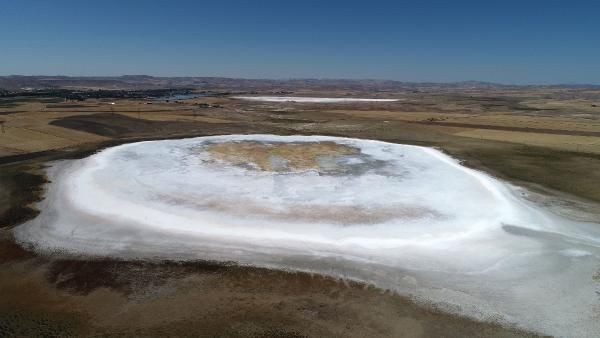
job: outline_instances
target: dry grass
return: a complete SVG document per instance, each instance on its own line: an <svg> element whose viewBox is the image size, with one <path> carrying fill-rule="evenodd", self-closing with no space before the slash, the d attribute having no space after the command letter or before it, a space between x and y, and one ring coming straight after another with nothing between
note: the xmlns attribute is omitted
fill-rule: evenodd
<svg viewBox="0 0 600 338"><path fill-rule="evenodd" d="M454 135L464 137L479 139L493 140L521 144L544 147L566 151L600 154L600 137L562 135L558 135L538 133L495 130L472 129L455 133Z"/></svg>
<svg viewBox="0 0 600 338"><path fill-rule="evenodd" d="M600 119L591 121L589 117L576 115L568 117L560 116L555 117L522 115L513 113L499 113L480 115L476 115L464 113L416 112L377 111L331 111L332 114L341 115L373 121L399 121L429 125L446 134L464 137L492 140L544 147L553 149L589 153L600 153ZM598 133L599 136L590 136L586 133ZM480 129L483 125L487 129Z"/></svg>

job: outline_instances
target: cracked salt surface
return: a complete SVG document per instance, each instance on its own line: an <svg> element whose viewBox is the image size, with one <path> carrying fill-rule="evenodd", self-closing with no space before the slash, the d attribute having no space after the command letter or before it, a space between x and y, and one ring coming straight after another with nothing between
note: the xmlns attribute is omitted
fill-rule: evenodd
<svg viewBox="0 0 600 338"><path fill-rule="evenodd" d="M600 262L600 225L569 220L551 213L518 196L515 188L483 173L467 168L435 149L367 140L314 136L230 135L133 143L110 148L84 159L58 162L48 170L51 181L45 199L39 205L41 213L37 218L14 229L16 239L41 251L64 251L81 254L153 259L204 259L230 261L264 267L308 271L366 281L449 311L485 320L496 320L548 334L563 336L597 336L600 332L598 286L594 278ZM318 158L319 167L271 171L219 160L208 149L211 144L244 142L271 145L284 143L305 144L331 142L359 150L355 153ZM285 166L285 159L275 167Z"/></svg>

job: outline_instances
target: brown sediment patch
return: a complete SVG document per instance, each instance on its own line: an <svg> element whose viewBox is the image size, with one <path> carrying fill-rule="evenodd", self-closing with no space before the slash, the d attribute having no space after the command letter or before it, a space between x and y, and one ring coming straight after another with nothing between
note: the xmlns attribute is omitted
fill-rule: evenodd
<svg viewBox="0 0 600 338"><path fill-rule="evenodd" d="M210 144L202 149L207 152L216 159L227 162L234 165L243 165L251 163L257 166L260 170L269 171L296 170L302 170L319 169L318 156L336 156L356 154L359 153L359 149L350 146L338 144L334 142L286 143L264 143L252 141L244 141L242 142L231 142ZM283 161L285 165L278 165Z"/></svg>

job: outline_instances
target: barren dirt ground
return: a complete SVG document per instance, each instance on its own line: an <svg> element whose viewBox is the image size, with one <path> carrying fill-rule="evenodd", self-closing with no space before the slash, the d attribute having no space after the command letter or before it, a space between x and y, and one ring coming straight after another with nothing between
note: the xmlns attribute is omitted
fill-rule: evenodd
<svg viewBox="0 0 600 338"><path fill-rule="evenodd" d="M149 99L95 100L68 102L53 98L2 101L0 108L0 215L0 335L114 335L303 336L524 336L532 334L490 323L481 323L443 313L435 309L414 304L410 300L368 286L300 273L290 273L206 262L184 263L169 262L157 263L83 259L75 257L41 257L16 245L10 235L10 228L36 215L33 203L42 196L44 163L52 160L81 157L106 146L139 140L237 133L318 134L377 139L392 142L435 146L477 168L540 193L539 201L550 206L568 204L584 218L599 217L600 198L600 91L555 89L508 91L479 89L459 92L407 92L385 93L386 97L401 98L399 102L350 104L317 104L248 102L225 97L206 97L182 101L161 102ZM338 96L349 95L368 97L369 93L330 92L299 92L307 96Z"/></svg>

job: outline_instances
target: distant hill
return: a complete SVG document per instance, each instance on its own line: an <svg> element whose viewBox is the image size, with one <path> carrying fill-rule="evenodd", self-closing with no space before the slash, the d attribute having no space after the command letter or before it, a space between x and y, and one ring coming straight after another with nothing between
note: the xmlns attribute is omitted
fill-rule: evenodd
<svg viewBox="0 0 600 338"><path fill-rule="evenodd" d="M126 75L115 77L80 77L58 76L28 76L13 75L9 76L0 76L0 88L12 91L21 91L43 89L128 89L194 88L219 89L260 90L272 89L291 90L303 88L308 89L320 89L329 90L336 89L359 90L399 90L406 89L410 90L427 89L486 89L518 87L533 87L600 88L600 86L588 85L517 86L477 81L468 81L449 83L423 83L368 79L362 80L340 79L285 79L281 80L265 79L252 79L213 77L156 77L145 75Z"/></svg>

